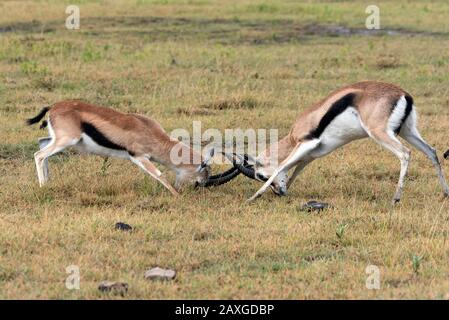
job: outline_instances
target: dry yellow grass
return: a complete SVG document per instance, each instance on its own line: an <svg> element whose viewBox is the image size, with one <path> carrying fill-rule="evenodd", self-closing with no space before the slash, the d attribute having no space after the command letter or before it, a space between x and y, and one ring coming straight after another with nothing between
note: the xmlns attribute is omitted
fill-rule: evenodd
<svg viewBox="0 0 449 320"><path fill-rule="evenodd" d="M393 209L390 204L400 168L396 158L368 139L351 144L308 167L283 199L268 193L252 205L244 202L260 186L241 177L220 188L197 191L189 188L178 200L128 162L114 160L104 176L101 171L102 159L94 156L58 156L50 160L51 181L43 188L38 187L32 154L37 148L36 139L45 133L23 125L24 119L35 114L41 107L63 99L79 98L125 111L139 112L155 118L169 131L177 127L191 130L192 120L201 120L204 128L279 128L281 134L288 132L294 118L303 109L337 87L364 79L382 80L398 84L413 94L419 111L419 127L424 137L442 153L449 147L449 101L448 4L444 1L392 1L379 2L383 27L435 33L418 35L332 37L324 35L303 35L301 30L310 23L343 25L363 29L366 5L355 2L313 3L242 1L80 1L81 31L65 30L65 4L58 1L1 1L0 36L0 298L118 298L100 293L96 287L101 280L127 281L131 287L126 298L280 298L449 298L448 201L443 200L432 165L423 155L414 151L402 203ZM143 280L144 270L154 265L176 269L179 277L172 283L154 283ZM81 268L81 290L65 289L66 267L73 264ZM367 290L365 268L373 263L381 270L381 290ZM313 199L329 202L334 208L320 213L305 213L297 210L302 203ZM112 226L120 220L135 226L132 233L117 232ZM236 100L256 107L233 109ZM413 269L413 256L422 258L418 272ZM341 225L348 225L341 239L335 234ZM230 109L215 107L227 100ZM442 167L449 174L447 162Z"/></svg>

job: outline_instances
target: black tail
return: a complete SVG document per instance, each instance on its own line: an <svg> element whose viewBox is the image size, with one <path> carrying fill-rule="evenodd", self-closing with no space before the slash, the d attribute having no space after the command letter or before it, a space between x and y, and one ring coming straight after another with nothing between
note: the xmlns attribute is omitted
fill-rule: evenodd
<svg viewBox="0 0 449 320"><path fill-rule="evenodd" d="M445 159L449 158L449 150L448 150L443 154L445 155L443 155Z"/></svg>
<svg viewBox="0 0 449 320"><path fill-rule="evenodd" d="M48 111L49 111L50 107L44 107L40 112L38 115L33 118L27 119L26 122L28 125L32 125L38 123L45 115Z"/></svg>

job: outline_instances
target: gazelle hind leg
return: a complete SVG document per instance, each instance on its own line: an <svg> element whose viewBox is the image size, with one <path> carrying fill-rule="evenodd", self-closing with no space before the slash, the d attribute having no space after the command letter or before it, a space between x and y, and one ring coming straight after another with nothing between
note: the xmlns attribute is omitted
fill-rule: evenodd
<svg viewBox="0 0 449 320"><path fill-rule="evenodd" d="M168 189L174 196L178 196L179 194L171 185L162 175L160 171L145 157L131 157L131 161L137 165L152 177L158 181Z"/></svg>
<svg viewBox="0 0 449 320"><path fill-rule="evenodd" d="M44 148L38 151L34 155L39 183L41 187L48 181L48 172L46 173L45 162L47 158L63 150L67 147L76 144L77 141L75 141L68 139L59 139L61 140L52 139Z"/></svg>
<svg viewBox="0 0 449 320"><path fill-rule="evenodd" d="M410 150L403 145L394 135L393 133L389 134L383 130L379 130L370 132L370 136L377 142L384 147L389 150L399 158L401 165L400 174L395 194L393 200L393 204L399 202L401 198L403 189L404 182L407 172L409 163L410 155Z"/></svg>
<svg viewBox="0 0 449 320"><path fill-rule="evenodd" d="M40 150L44 149L47 145L51 143L52 139L51 137L46 137L44 138L39 138L38 141ZM48 181L49 177L48 160L48 158L46 158L43 163L43 168L45 181Z"/></svg>
<svg viewBox="0 0 449 320"><path fill-rule="evenodd" d="M303 161L299 161L299 162L295 168L294 171L289 179L288 183L287 184L287 188L289 188L296 178L309 163L313 161L314 160L301 160Z"/></svg>
<svg viewBox="0 0 449 320"><path fill-rule="evenodd" d="M265 183L252 197L247 200L251 201L257 198L265 192L279 173L285 170L289 170L291 168L307 155L314 149L319 145L320 141L319 139L316 139L298 144L285 160L281 164L274 172L272 175Z"/></svg>
<svg viewBox="0 0 449 320"><path fill-rule="evenodd" d="M415 125L415 118L414 116L408 119L405 126L401 129L400 136L412 145L417 149L426 155L432 162L437 172L438 179L444 194L444 196L449 197L449 188L445 179L437 154L436 150L425 141L421 136Z"/></svg>

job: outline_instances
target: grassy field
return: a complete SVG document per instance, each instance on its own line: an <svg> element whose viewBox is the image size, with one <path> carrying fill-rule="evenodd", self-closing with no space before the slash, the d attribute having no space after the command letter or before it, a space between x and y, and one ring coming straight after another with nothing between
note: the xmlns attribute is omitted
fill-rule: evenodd
<svg viewBox="0 0 449 320"><path fill-rule="evenodd" d="M100 280L126 281L130 287L126 298L150 299L249 298L301 299L306 298L424 298L449 299L449 215L449 201L444 201L431 163L421 153L413 152L402 203L393 208L390 204L399 173L399 160L370 140L357 141L310 165L291 187L288 197L279 198L268 192L253 204L244 203L260 185L241 177L222 187L205 190L188 189L176 200L155 181L147 177L132 163L112 159L110 167L103 171L101 157L63 154L50 160L51 181L43 188L38 187L33 156L38 147L36 140L47 133L24 125L24 119L35 115L41 107L65 99L77 98L125 111L144 113L158 120L168 132L176 128L192 129L192 120L201 120L203 128L278 128L282 135L288 132L295 116L309 105L340 86L362 80L380 80L398 84L414 95L420 117L419 127L424 137L442 154L449 146L449 4L445 1L374 1L380 8L382 29L397 30L393 35L364 35L367 2L195 0L77 1L81 10L81 30L65 29L65 7L73 1L0 1L0 240L0 298L66 299L121 298L97 291ZM174 268L178 273L176 280L168 283L148 282L142 275L151 266ZM66 266L79 265L81 276L80 291L65 288ZM380 267L381 290L368 290L365 285L367 265ZM303 213L298 207L311 199L329 202L333 208L319 213ZM132 234L114 230L114 224L121 220L134 226ZM350 34L339 34L337 26L347 27ZM443 169L449 174L448 163L443 162ZM215 107L222 101L228 108ZM225 167L213 166L217 172Z"/></svg>

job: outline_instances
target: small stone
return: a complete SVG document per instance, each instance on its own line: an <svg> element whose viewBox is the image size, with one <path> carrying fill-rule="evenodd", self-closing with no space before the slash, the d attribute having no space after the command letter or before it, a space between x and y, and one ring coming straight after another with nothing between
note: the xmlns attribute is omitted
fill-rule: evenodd
<svg viewBox="0 0 449 320"><path fill-rule="evenodd" d="M99 290L103 292L110 292L114 294L118 294L122 296L123 296L127 293L128 289L128 284L123 282L104 281L99 284L98 289Z"/></svg>
<svg viewBox="0 0 449 320"><path fill-rule="evenodd" d="M115 229L117 230L128 231L132 231L133 228L129 225L125 223L121 222L119 222L115 224Z"/></svg>
<svg viewBox="0 0 449 320"><path fill-rule="evenodd" d="M161 280L166 281L175 279L176 273L174 270L168 269L164 269L158 267L154 268L153 268L146 271L144 277L148 280Z"/></svg>
<svg viewBox="0 0 449 320"><path fill-rule="evenodd" d="M316 211L320 211L325 209L329 207L329 204L312 200L306 203L301 207L301 211L309 211L307 212Z"/></svg>

